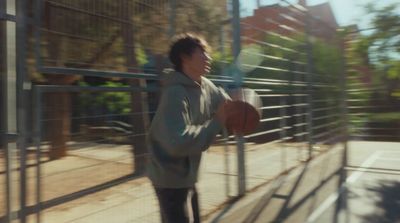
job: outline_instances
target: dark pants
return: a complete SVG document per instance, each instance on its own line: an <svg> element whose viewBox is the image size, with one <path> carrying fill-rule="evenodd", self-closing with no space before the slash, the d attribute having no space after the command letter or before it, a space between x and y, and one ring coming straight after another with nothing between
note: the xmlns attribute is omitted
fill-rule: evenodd
<svg viewBox="0 0 400 223"><path fill-rule="evenodd" d="M198 197L197 192L195 187L190 188L155 188L155 191L158 198L160 209L162 223L200 223Z"/></svg>

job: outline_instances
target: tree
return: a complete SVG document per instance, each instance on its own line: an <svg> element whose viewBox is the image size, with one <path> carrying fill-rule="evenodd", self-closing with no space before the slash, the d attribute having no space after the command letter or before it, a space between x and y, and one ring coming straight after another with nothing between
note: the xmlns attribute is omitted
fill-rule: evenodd
<svg viewBox="0 0 400 223"><path fill-rule="evenodd" d="M42 1L41 27L32 26L28 33L30 46L28 62L32 82L44 84L69 85L76 84L78 80L82 80L91 85L102 85L108 81L119 81L136 86L144 86L146 81L142 78L129 81L118 78L104 78L73 74L63 75L51 73L44 74L37 72L35 60L40 59L42 65L48 67L85 69L120 72L145 73L143 72L160 73L165 63L160 55L166 55L169 45L170 15L174 12L170 9L171 3L167 0L135 1L123 0L119 1L107 0L101 1L83 0L79 1ZM203 1L192 0L188 1L176 1L175 31L180 32L189 31L201 33L215 46L217 43L221 22L226 16L225 1L216 2L209 0ZM56 129L48 132L47 136L51 143L50 157L56 159L66 155L66 143L70 138L71 94L63 92L61 93L52 93L45 96L50 105L56 109L46 117L54 121L47 123L46 129ZM130 109L134 112L146 114L145 103L141 93L132 93L132 100ZM135 124L135 132L144 132L147 125L140 116L131 121L139 124ZM40 55L35 54L34 45L36 41L40 42ZM29 2L30 16L35 14L35 4ZM152 57L154 63L150 69L145 70L144 65L149 62ZM33 31L39 27L40 39L36 39ZM135 146L144 151L145 140L140 139L143 143ZM219 3L221 7L216 7Z"/></svg>
<svg viewBox="0 0 400 223"><path fill-rule="evenodd" d="M373 30L370 34L361 39L357 46L357 50L360 55L367 60L363 62L370 64L373 68L377 77L375 80L376 84L383 84L387 89L388 97L396 97L400 91L400 74L399 70L400 58L400 40L399 36L400 30L400 14L396 11L400 9L399 4L391 4L380 8L374 3L370 3L365 6L365 8L368 14L372 16L372 22Z"/></svg>

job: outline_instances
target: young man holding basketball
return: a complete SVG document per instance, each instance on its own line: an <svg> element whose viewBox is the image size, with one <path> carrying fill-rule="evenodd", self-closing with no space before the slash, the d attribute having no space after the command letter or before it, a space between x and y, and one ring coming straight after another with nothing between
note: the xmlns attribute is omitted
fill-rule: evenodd
<svg viewBox="0 0 400 223"><path fill-rule="evenodd" d="M169 58L175 70L165 75L161 98L149 132L150 154L148 169L148 176L154 187L159 201L162 223L179 223L200 222L198 198L195 186L198 176L198 170L203 150L207 150L224 125L229 114L225 107L226 101L231 99L224 91L218 88L203 75L209 72L211 59L208 54L208 44L201 38L192 34L183 34L176 37L170 48Z"/></svg>

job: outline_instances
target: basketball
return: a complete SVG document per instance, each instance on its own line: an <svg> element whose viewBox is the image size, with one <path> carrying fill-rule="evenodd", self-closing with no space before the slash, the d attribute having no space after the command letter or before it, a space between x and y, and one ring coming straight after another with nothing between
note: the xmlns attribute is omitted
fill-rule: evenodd
<svg viewBox="0 0 400 223"><path fill-rule="evenodd" d="M228 115L226 123L227 132L244 135L249 134L255 131L260 121L261 117L261 99L254 90L248 89L244 89L236 89L228 92L232 99L232 101L229 101L226 105L226 109L229 111L235 111Z"/></svg>

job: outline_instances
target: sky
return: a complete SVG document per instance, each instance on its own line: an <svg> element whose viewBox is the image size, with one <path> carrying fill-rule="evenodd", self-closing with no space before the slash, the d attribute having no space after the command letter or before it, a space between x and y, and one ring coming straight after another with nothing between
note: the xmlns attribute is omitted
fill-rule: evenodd
<svg viewBox="0 0 400 223"><path fill-rule="evenodd" d="M326 2L330 3L334 13L337 21L340 26L344 26L353 24L357 24L361 29L370 28L371 26L370 22L371 20L366 14L362 6L370 2L376 2L380 6L385 6L389 4L396 3L399 5L397 9L399 14L400 14L400 0L337 0L307 0L307 5L314 5ZM245 15L251 15L253 10L256 6L257 0L241 0L241 8L245 9ZM279 2L278 0L260 0L261 5L267 5ZM287 0L290 2L297 3L297 0Z"/></svg>

